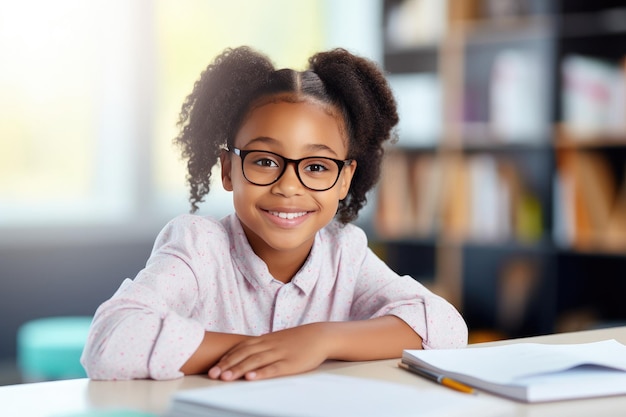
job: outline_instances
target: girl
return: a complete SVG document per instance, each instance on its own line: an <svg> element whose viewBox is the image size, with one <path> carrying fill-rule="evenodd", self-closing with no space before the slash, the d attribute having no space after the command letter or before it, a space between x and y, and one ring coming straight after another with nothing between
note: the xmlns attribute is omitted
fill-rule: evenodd
<svg viewBox="0 0 626 417"><path fill-rule="evenodd" d="M373 62L338 49L312 56L308 71L276 70L266 57L246 47L225 51L205 70L184 103L179 120L181 132L176 140L188 161L192 214L209 191L212 168L220 161L223 188L233 193L235 213L221 220L189 214L174 219L160 232L146 266L133 280L126 279L112 298L98 307L81 361L92 379L172 378L201 373L225 381L243 378L253 380L304 372L315 368L327 359L355 361L400 357L404 348L450 348L466 346L467 328L457 310L410 277L397 275L369 250L364 232L348 222L354 220L379 176L384 142L390 139L393 126L398 122L395 101L382 73Z"/></svg>

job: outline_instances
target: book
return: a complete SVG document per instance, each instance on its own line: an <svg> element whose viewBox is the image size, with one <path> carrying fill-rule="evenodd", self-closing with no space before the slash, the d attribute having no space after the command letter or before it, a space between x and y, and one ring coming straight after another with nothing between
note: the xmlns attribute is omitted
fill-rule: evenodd
<svg viewBox="0 0 626 417"><path fill-rule="evenodd" d="M403 0L399 1L389 2L389 6L386 14L385 30L386 42L390 48L401 49L414 48L423 45L436 45L443 37L447 29L447 2L435 0Z"/></svg>
<svg viewBox="0 0 626 417"><path fill-rule="evenodd" d="M610 251L618 252L626 250L626 173L621 182L620 189L617 193L615 203L609 218L607 229L605 237L606 249ZM626 172L626 166L623 172Z"/></svg>
<svg viewBox="0 0 626 417"><path fill-rule="evenodd" d="M427 148L437 146L442 133L442 126L441 83L438 75L430 73L412 73L408 74L391 74L387 76L387 80L394 93L396 99L399 118L397 129L399 136L399 145L405 147Z"/></svg>
<svg viewBox="0 0 626 417"><path fill-rule="evenodd" d="M624 72L621 64L593 57L573 54L565 56L562 61L562 68L563 86L561 98L563 124L577 133L571 138L581 140L592 139L597 132L619 131L624 129Z"/></svg>
<svg viewBox="0 0 626 417"><path fill-rule="evenodd" d="M330 416L353 417L411 417L417 415L435 417L440 416L451 417L471 414L491 417L511 415L511 404L493 398L468 395L445 388L433 389L374 379L360 378L328 373L313 373L259 381L236 381L214 386L181 391L176 394L165 417L212 417L326 417Z"/></svg>
<svg viewBox="0 0 626 417"><path fill-rule="evenodd" d="M615 340L606 340L599 342L576 344L550 344L528 343L481 347L469 347L464 349L424 350L404 350L401 362L440 374L475 388L522 402L540 402L626 394L626 347Z"/></svg>
<svg viewBox="0 0 626 417"><path fill-rule="evenodd" d="M612 244L607 240L614 227L611 220L618 204L618 185L608 159L604 156L597 153L577 151L561 151L557 156L559 183L558 196L565 200L559 205L562 210L569 212L555 213L557 219L564 215L568 217L567 233L571 241L567 243L579 249L606 249Z"/></svg>
<svg viewBox="0 0 626 417"><path fill-rule="evenodd" d="M415 158L411 167L411 171L412 195L414 203L415 214L414 219L414 232L416 236L428 238L433 236L437 230L437 216L441 209L441 203L442 183L444 175L442 164L438 157L431 155L420 155Z"/></svg>
<svg viewBox="0 0 626 417"><path fill-rule="evenodd" d="M441 168L443 172L443 176L441 180L440 209L437 217L437 223L439 230L444 238L454 240L463 240L468 238L470 234L471 214L468 208L471 206L472 194L469 169L466 161L463 157L456 155L452 155L441 160Z"/></svg>
<svg viewBox="0 0 626 417"><path fill-rule="evenodd" d="M479 154L468 157L466 160L470 193L469 212L470 219L469 224L469 234L472 239L478 241L500 241L505 239L511 234L508 229L509 223L506 218L509 212L508 190L503 185L498 172L498 161L491 156Z"/></svg>
<svg viewBox="0 0 626 417"><path fill-rule="evenodd" d="M377 192L377 205L374 220L374 226L377 234L381 237L391 239L406 237L412 230L412 224L413 220L412 211L412 204L410 196L409 175L409 156L400 152L388 152L383 160L381 172L381 178Z"/></svg>
<svg viewBox="0 0 626 417"><path fill-rule="evenodd" d="M544 141L549 123L547 116L549 112L547 106L546 88L542 71L543 62L539 54L517 48L504 49L496 54L491 73L489 88L489 105L490 125L496 138L505 142L530 143Z"/></svg>

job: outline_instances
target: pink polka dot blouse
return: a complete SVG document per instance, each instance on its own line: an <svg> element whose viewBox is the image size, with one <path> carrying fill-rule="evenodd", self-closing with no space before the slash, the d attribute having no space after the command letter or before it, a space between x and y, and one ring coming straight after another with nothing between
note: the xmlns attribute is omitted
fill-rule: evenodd
<svg viewBox="0 0 626 417"><path fill-rule="evenodd" d="M453 306L410 277L397 275L368 248L365 234L359 227L333 222L317 233L310 255L298 273L286 284L274 279L265 264L251 249L237 216L233 214L220 220L194 215L182 215L171 221L160 233L145 268L132 280L126 278L114 295L97 309L81 361L91 379L119 380L144 378L172 379L184 376L179 370L199 346L206 331L257 335L314 322L359 320L391 315L401 318L423 338L423 348L453 348L466 346L467 328L465 322Z"/></svg>

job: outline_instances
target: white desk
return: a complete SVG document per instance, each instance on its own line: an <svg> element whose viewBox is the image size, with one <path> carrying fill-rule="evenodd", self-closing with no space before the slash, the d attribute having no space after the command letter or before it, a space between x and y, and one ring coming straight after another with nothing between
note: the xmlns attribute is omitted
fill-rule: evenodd
<svg viewBox="0 0 626 417"><path fill-rule="evenodd" d="M158 416L167 409L172 394L178 390L221 384L201 376L190 376L170 381L137 380L133 381L93 381L82 379L26 384L0 387L0 415L8 417L52 417L75 416L92 411L115 410L134 410L153 413ZM626 416L626 396L589 399L529 405L514 402L516 410L515 417L552 417L556 416L585 417ZM337 373L345 375L382 379L413 385L417 388L424 387L440 389L446 389L400 369L396 366L398 359L367 362L329 362L322 365L318 371ZM581 343L614 338L622 343L626 344L626 327L614 328L544 336L489 343L488 344L505 344L525 341L547 343ZM482 392L478 395L490 395Z"/></svg>

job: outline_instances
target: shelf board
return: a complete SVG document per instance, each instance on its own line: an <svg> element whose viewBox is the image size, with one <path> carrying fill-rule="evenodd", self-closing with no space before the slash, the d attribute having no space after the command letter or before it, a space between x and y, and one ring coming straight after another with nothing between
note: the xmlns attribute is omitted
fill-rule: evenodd
<svg viewBox="0 0 626 417"><path fill-rule="evenodd" d="M544 38L549 35L553 34L555 20L553 16L545 15L530 15L532 16L511 17L495 19L481 19L463 22L459 27L465 37L467 44L497 43Z"/></svg>
<svg viewBox="0 0 626 417"><path fill-rule="evenodd" d="M554 134L547 133L544 137L528 138L528 140L508 140L491 133L488 123L475 123L466 125L460 141L454 141L443 140L436 144L425 146L395 145L395 149L411 152L435 152L440 151L444 153L465 152L507 152L518 151L522 152L537 151L546 151L551 149L602 148L626 148L626 130L604 130L587 133L579 132L562 124L557 124L554 128Z"/></svg>
<svg viewBox="0 0 626 417"><path fill-rule="evenodd" d="M601 130L585 133L577 130L564 124L558 124L555 129L555 140L554 144L555 148L560 149L593 148L609 148L613 147L617 148L626 147L626 130Z"/></svg>
<svg viewBox="0 0 626 417"><path fill-rule="evenodd" d="M417 237L419 236L411 237L397 237L393 238L387 237L382 237L376 234L369 237L370 242L375 243L382 243L392 245L406 245L423 246L430 247L438 245L438 239L432 236Z"/></svg>
<svg viewBox="0 0 626 417"><path fill-rule="evenodd" d="M399 143L392 146L386 148L385 150L389 152L396 152L419 153L436 153L440 149L440 145L435 144L429 145L421 145L401 144Z"/></svg>
<svg viewBox="0 0 626 417"><path fill-rule="evenodd" d="M516 16L493 19L480 19L465 21L458 24L458 29L464 33L469 43L478 42L498 42L511 38L544 36L550 34L560 37L577 37L600 36L618 34L626 34L626 7L619 7L591 12L574 12L558 15L540 15Z"/></svg>
<svg viewBox="0 0 626 417"><path fill-rule="evenodd" d="M600 247L594 248L580 248L572 247L558 246L557 249L559 255L572 256L600 257L615 258L622 258L626 259L626 248L614 248L612 249Z"/></svg>
<svg viewBox="0 0 626 417"><path fill-rule="evenodd" d="M544 252L553 250L553 245L545 240L529 242L526 242L510 239L481 240L473 238L455 238L438 236L440 237L414 237L392 238L370 237L371 241L377 243L383 243L387 245L404 245L427 246L458 249L465 248L469 248L489 250L516 251L535 252Z"/></svg>
<svg viewBox="0 0 626 417"><path fill-rule="evenodd" d="M482 142L475 142L463 143L461 148L465 153L480 152L508 153L513 152L540 152L550 150L550 145L546 142L500 142L484 141ZM444 152L448 149L454 149L443 147L442 149Z"/></svg>
<svg viewBox="0 0 626 417"><path fill-rule="evenodd" d="M489 250L490 251L501 251L508 252L513 251L517 252L538 253L553 252L553 245L545 240L527 242L516 240L506 239L508 240L495 240L491 241L474 239L471 238L463 241L462 246L465 248Z"/></svg>
<svg viewBox="0 0 626 417"><path fill-rule="evenodd" d="M392 74L407 73L434 73L439 71L439 45L425 45L410 48L394 49L388 48L384 54L384 66L386 71Z"/></svg>
<svg viewBox="0 0 626 417"><path fill-rule="evenodd" d="M594 12L574 13L569 13L561 16L559 22L559 36L564 37L579 37L600 36L618 34L626 34L626 6L619 8L603 10Z"/></svg>
<svg viewBox="0 0 626 417"><path fill-rule="evenodd" d="M486 122L484 123L477 123L465 124L462 128L461 143L455 146L459 147L465 152L481 152L485 151L492 152L503 152L520 151L524 152L531 151L546 151L550 146L550 134L547 132L543 135L508 137L504 135L500 135L494 132L490 124ZM452 145L444 145L451 148L456 147Z"/></svg>
<svg viewBox="0 0 626 417"><path fill-rule="evenodd" d="M443 143L436 145L421 146L401 145L396 145L386 148L386 152L405 152L409 154L454 154L477 153L498 153L527 152L543 152L551 150L551 144L544 142L530 142L526 143L522 142L498 142L485 141L481 142L476 142L459 144Z"/></svg>
<svg viewBox="0 0 626 417"><path fill-rule="evenodd" d="M622 138L616 140L606 139L583 140L569 141L557 141L554 146L557 150L560 149L589 149L612 148L626 148L626 139Z"/></svg>

